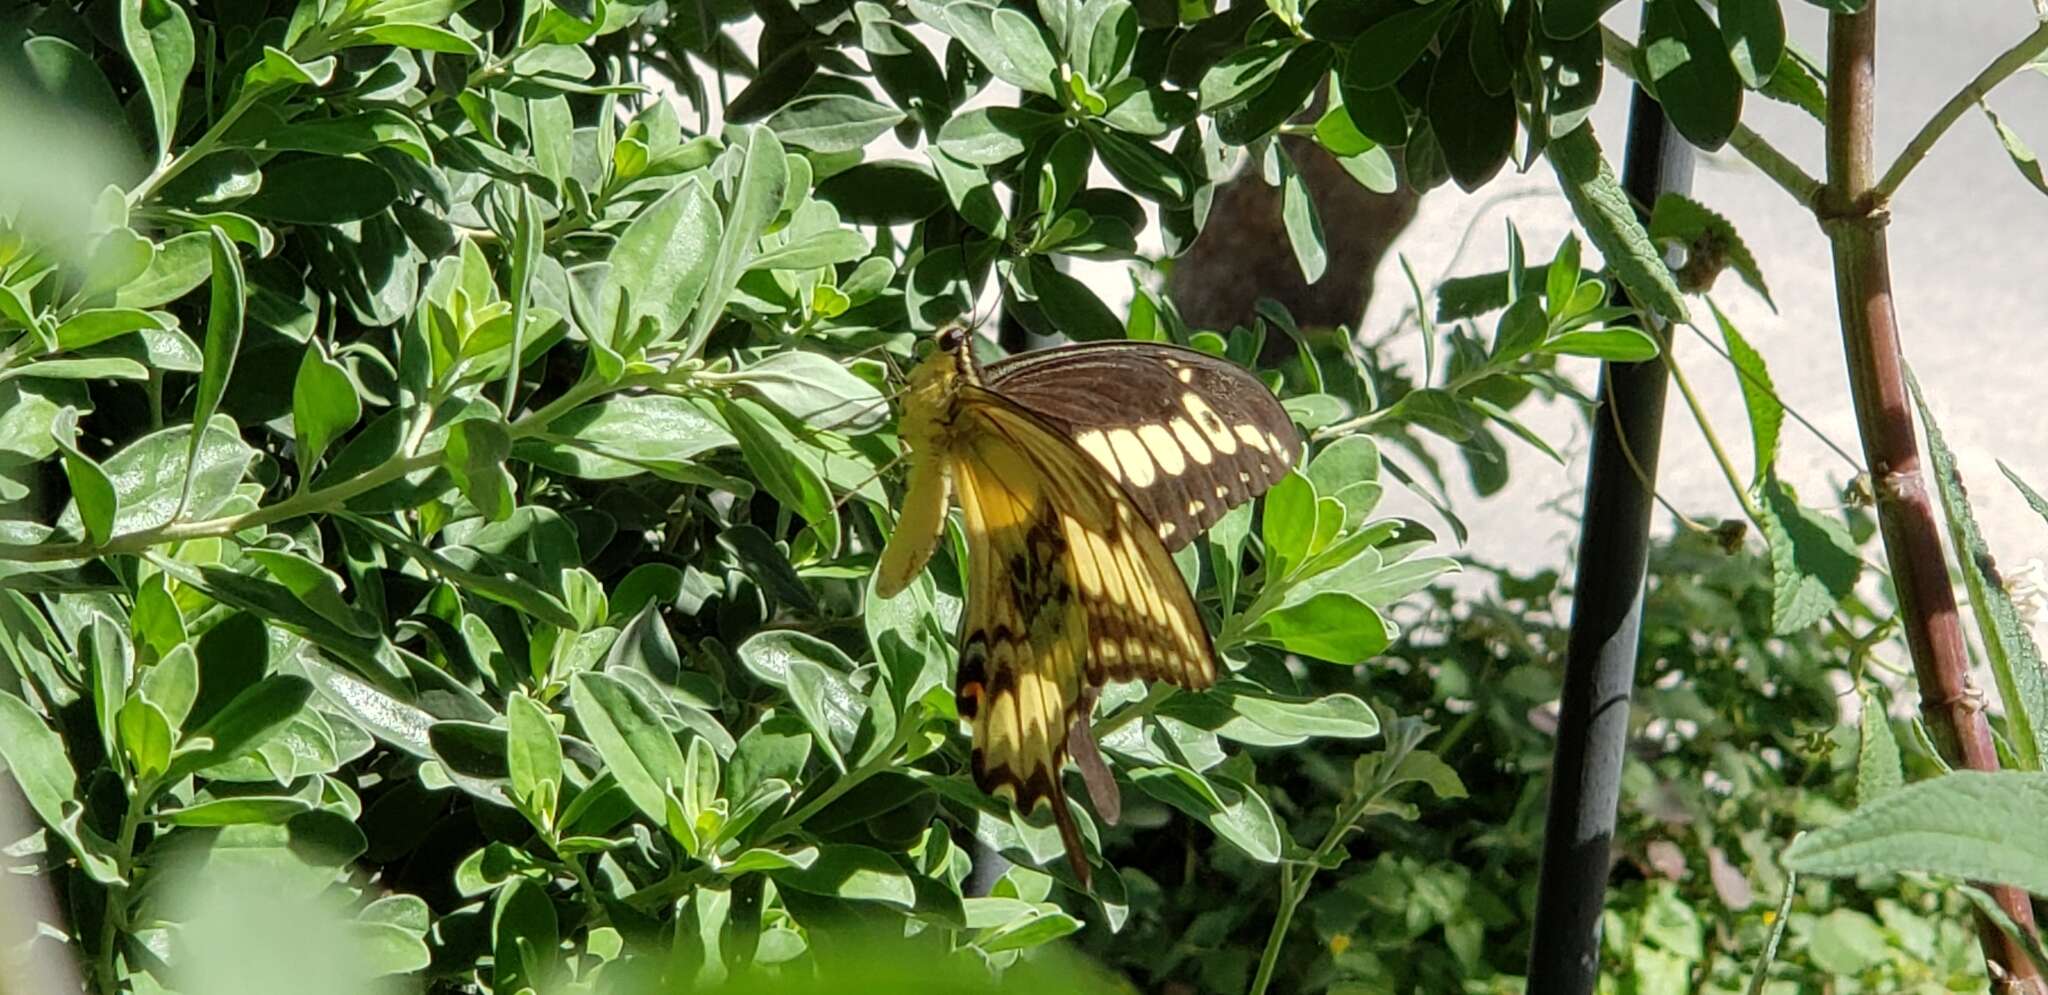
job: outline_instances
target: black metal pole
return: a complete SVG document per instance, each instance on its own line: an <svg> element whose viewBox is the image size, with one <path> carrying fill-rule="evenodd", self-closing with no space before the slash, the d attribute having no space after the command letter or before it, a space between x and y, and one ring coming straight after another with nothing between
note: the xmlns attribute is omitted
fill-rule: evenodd
<svg viewBox="0 0 2048 995"><path fill-rule="evenodd" d="M1666 367L1660 361L1604 364L1594 425L1557 739L1553 763L1527 984L1528 995L1586 995L1594 990L1599 970L1600 920L1609 873L1637 653L1650 524L1667 386ZM1633 97L1622 184L1638 205L1652 205L1662 193L1689 191L1693 162L1691 148L1672 129L1656 101L1637 88ZM1668 329L1653 327L1668 349Z"/></svg>

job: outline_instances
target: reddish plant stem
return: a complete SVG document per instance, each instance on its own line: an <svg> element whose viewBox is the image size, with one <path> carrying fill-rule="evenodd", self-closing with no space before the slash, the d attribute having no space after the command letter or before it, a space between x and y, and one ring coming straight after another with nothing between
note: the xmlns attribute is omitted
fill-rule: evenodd
<svg viewBox="0 0 2048 995"><path fill-rule="evenodd" d="M1832 246L1837 295L1853 402L1868 464L1878 498L1877 514L1921 696L1922 713L1935 742L1953 767L1995 772L2000 766L1978 692L1969 679L1965 639L1920 461L1911 404L1905 380L1888 263L1886 205L1876 191L1873 145L1877 0L1859 12L1830 18L1828 62L1827 181L1818 207ZM1998 991L2039 995L2048 991L2021 944L1981 917L1979 936ZM2011 886L1990 886L1997 903L2022 930L2034 931L2034 919L2029 894Z"/></svg>

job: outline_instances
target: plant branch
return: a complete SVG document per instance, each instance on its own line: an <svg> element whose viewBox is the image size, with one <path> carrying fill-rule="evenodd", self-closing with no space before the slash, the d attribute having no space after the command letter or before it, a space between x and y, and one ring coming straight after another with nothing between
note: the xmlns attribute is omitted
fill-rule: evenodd
<svg viewBox="0 0 2048 995"><path fill-rule="evenodd" d="M1907 144L1871 191L1880 203L1890 200L1916 167L1922 162L1946 131L1973 105L1977 104L1993 89L2048 50L2048 23L2044 23L1995 59L1937 110Z"/></svg>
<svg viewBox="0 0 2048 995"><path fill-rule="evenodd" d="M1938 748L1952 767L1992 772L2000 768L1993 737L1969 674L1967 647L1920 458L1904 370L1889 268L1883 201L1874 185L1875 81L1877 3L1873 0L1859 13L1830 16L1828 56L1827 185L1817 206L1833 248L1836 290L1854 408L1878 502L1877 514L1919 689L1923 716ZM1978 931L1989 969L2002 991L2032 993L2048 991L2022 944L1981 916ZM1988 888L2018 928L2031 934L2035 926L2029 895L2013 886Z"/></svg>
<svg viewBox="0 0 2048 995"><path fill-rule="evenodd" d="M1738 124L1728 141L1729 146L1787 193L1803 205L1811 208L1822 189L1822 182L1809 174L1788 156L1750 128ZM1603 50L1607 63L1632 81L1641 83L1636 74L1636 47L1604 25L1601 29Z"/></svg>

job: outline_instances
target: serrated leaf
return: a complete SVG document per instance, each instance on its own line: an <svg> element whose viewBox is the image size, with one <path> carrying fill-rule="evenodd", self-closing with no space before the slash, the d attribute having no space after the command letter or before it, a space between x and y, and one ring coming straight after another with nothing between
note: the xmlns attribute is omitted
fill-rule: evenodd
<svg viewBox="0 0 2048 995"><path fill-rule="evenodd" d="M1947 445L1914 375L1908 370L1907 379L1927 440L1932 472L1949 527L1950 540L2008 721L2008 737L2021 767L2039 771L2048 757L2048 670L2026 622L2022 618L1996 567L1990 549L1975 519L1953 452Z"/></svg>
<svg viewBox="0 0 2048 995"><path fill-rule="evenodd" d="M1822 620L1843 599L1852 595L1863 566L1853 539L1842 525L1800 505L1790 491L1772 474L1762 486L1763 529L1770 551L1773 570L1773 630L1780 634L1795 633Z"/></svg>
<svg viewBox="0 0 2048 995"><path fill-rule="evenodd" d="M1690 320L1686 304L1669 270L1592 135L1591 127L1583 127L1551 140L1546 151L1569 203L1592 242L1637 302L1676 324Z"/></svg>
<svg viewBox="0 0 2048 995"><path fill-rule="evenodd" d="M1785 412L1761 355L1753 348L1713 302L1708 302L1721 332L1743 396L1751 427L1755 467L1751 487L1756 488L1774 471Z"/></svg>
<svg viewBox="0 0 2048 995"><path fill-rule="evenodd" d="M2048 852L2037 845L2040 825L2048 824L2048 774L2028 772L1981 772L1964 770L1942 775L1900 789L1859 807L1840 823L1808 832L1788 847L1783 857L1784 866L1800 873L1834 877L1919 872L1964 880L2013 885L2034 893L2048 892Z"/></svg>

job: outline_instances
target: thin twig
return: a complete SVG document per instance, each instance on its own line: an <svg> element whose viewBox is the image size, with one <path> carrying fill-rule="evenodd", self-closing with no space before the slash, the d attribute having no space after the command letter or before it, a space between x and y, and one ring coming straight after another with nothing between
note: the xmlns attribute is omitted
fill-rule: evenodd
<svg viewBox="0 0 2048 995"><path fill-rule="evenodd" d="M1922 162L1946 131L1972 106L1980 102L1995 87L2025 67L2048 50L2048 23L2044 23L1994 60L1936 111L1907 144L1870 192L1880 203L1893 197L1913 170Z"/></svg>

